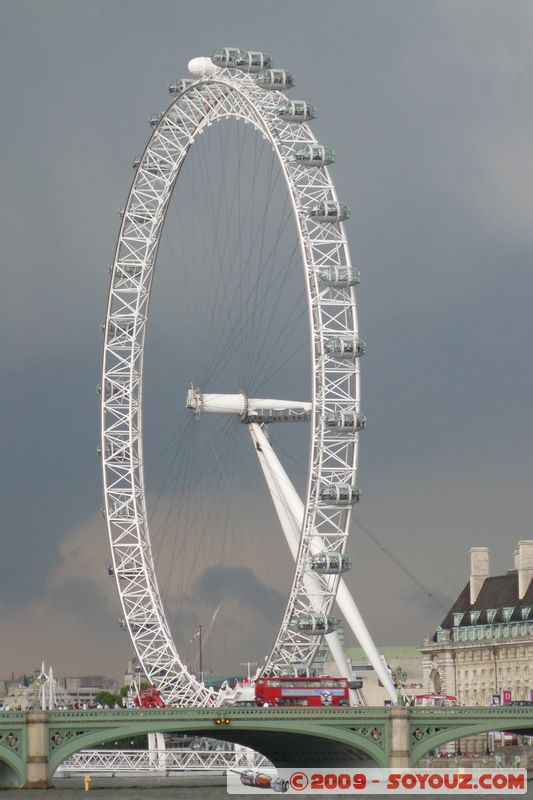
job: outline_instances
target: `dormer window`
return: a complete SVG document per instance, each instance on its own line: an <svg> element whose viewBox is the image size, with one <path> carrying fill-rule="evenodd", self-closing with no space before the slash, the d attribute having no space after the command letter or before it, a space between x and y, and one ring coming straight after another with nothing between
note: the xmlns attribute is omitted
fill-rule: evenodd
<svg viewBox="0 0 533 800"><path fill-rule="evenodd" d="M515 608L516 607L504 607L502 612L504 621L507 622L510 620Z"/></svg>
<svg viewBox="0 0 533 800"><path fill-rule="evenodd" d="M475 611L471 611L470 614L470 623L474 626L477 622L481 613L481 611L477 610Z"/></svg>
<svg viewBox="0 0 533 800"><path fill-rule="evenodd" d="M497 611L497 609L487 609L486 612L487 618L487 622L490 624L494 622Z"/></svg>
<svg viewBox="0 0 533 800"><path fill-rule="evenodd" d="M464 613L460 612L461 613L454 613L453 616L453 621L454 627L459 627L464 616Z"/></svg>
<svg viewBox="0 0 533 800"><path fill-rule="evenodd" d="M531 607L522 607L521 610L521 619L523 620L527 620L531 611Z"/></svg>

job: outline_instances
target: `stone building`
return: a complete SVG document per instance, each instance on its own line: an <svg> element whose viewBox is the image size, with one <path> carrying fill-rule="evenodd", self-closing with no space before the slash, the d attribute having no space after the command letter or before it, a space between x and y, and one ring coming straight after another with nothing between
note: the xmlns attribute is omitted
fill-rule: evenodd
<svg viewBox="0 0 533 800"><path fill-rule="evenodd" d="M471 565L469 581L431 639L427 639L420 649L423 659L423 682L427 691L444 693L457 696L459 702L468 705L491 705L493 693L501 695L504 690L510 691L512 700L530 700L533 685L533 540L521 540L514 555L514 568L503 575L490 576L488 547L475 547L470 549Z"/></svg>

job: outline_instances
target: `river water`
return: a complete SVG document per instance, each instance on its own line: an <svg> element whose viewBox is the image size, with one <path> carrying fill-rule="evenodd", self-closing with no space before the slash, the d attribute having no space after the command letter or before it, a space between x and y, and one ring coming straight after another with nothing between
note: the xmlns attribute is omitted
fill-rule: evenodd
<svg viewBox="0 0 533 800"><path fill-rule="evenodd" d="M87 794L83 789L83 780L70 779L66 785L45 791L34 791L6 790L0 792L0 800L23 800L29 797L33 800L81 800L92 796L93 800L230 800L238 795L228 795L225 786L198 786L188 787L178 784L162 786L120 786L114 787L93 785ZM493 800L507 800L511 797L523 797L533 800L533 781L529 781L526 795L498 795L492 794L452 795L456 797L469 798L473 800L484 796ZM359 797L363 800L375 800L378 796L359 793L347 795L319 795L336 800ZM409 795L405 794L400 796L414 800L426 800L432 795ZM286 794L278 797L295 798L295 794ZM300 798L310 798L314 795L304 794ZM266 797L271 798L275 796L269 793ZM251 794L242 797L251 798ZM393 798L390 793L387 798Z"/></svg>

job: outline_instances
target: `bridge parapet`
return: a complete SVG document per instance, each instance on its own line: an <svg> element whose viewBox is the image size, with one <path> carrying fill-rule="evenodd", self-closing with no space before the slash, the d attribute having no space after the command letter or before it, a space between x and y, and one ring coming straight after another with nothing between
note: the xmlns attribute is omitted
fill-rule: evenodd
<svg viewBox="0 0 533 800"><path fill-rule="evenodd" d="M411 717L427 717L438 718L448 716L452 718L460 718L465 717L472 718L476 716L495 718L502 717L516 719L525 717L530 719L533 718L533 706L504 705L502 706L461 706L437 707L414 707L410 709Z"/></svg>
<svg viewBox="0 0 533 800"><path fill-rule="evenodd" d="M155 719L167 720L172 719L212 719L229 715L235 719L277 719L284 718L297 719L301 718L336 719L352 719L363 720L388 719L391 711L385 707L282 707L248 707L229 706L213 708L118 709L59 710L49 711L50 722L68 719L108 721L125 719L130 720Z"/></svg>

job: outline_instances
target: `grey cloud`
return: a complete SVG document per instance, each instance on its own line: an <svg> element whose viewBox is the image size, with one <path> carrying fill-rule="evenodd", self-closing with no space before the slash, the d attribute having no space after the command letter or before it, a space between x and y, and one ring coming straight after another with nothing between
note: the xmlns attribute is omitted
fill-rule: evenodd
<svg viewBox="0 0 533 800"><path fill-rule="evenodd" d="M318 104L317 135L338 153L333 173L341 200L353 208L349 229L353 259L364 275L358 296L362 334L370 346L363 364L363 407L370 424L362 437L359 481L364 493L357 516L439 596L465 584L468 546L486 543L492 550L494 572L507 569L517 539L531 535L530 476L533 470L530 430L531 362L532 151L533 11L530 4L476 0L435 3L413 0L396 4L359 0L284 4L283 23L272 5L239 1L180 4L171 1L31 0L3 5L0 33L0 78L5 122L0 133L0 234L3 252L0 327L0 364L3 386L0 504L3 513L0 599L5 610L54 640L53 616L36 612L61 557L60 545L102 505L97 447L99 418L95 387L99 380L101 341L97 330L105 312L107 272L117 233L117 209L123 204L131 177L131 160L139 154L149 132L145 120L168 102L165 85L186 73L187 59L228 43L264 47L279 65L294 69L298 82L293 94ZM355 568L348 578L376 640L415 643L442 617L423 600L411 602L409 580L354 526L351 545ZM277 593L289 588L289 565L276 583L276 560L286 562L284 543L270 547L277 525L249 457L227 462L251 509L260 501L260 534L249 542L267 541L270 563L258 589L274 614ZM153 382L163 417L169 420L191 377L183 360L171 394L168 381ZM243 598L231 595L230 572L202 585L213 598L227 592L236 608ZM16 627L5 632L23 660L31 656ZM252 593L255 575L235 568L234 579ZM103 526L86 533L89 544L106 546ZM1 656L0 672L29 667ZM308 384L296 371L289 387L295 394ZM53 602L65 606L71 590L67 583ZM305 461L305 449L288 441L288 449ZM161 350L168 370L172 341ZM106 660L94 634L91 647ZM245 527L254 522L246 506Z"/></svg>
<svg viewBox="0 0 533 800"><path fill-rule="evenodd" d="M233 567L220 567L207 568L192 586L192 597L204 603L210 602L215 606L226 600L232 600L241 603L251 610L270 619L280 619L286 600L285 595L264 582L249 568L237 566Z"/></svg>

